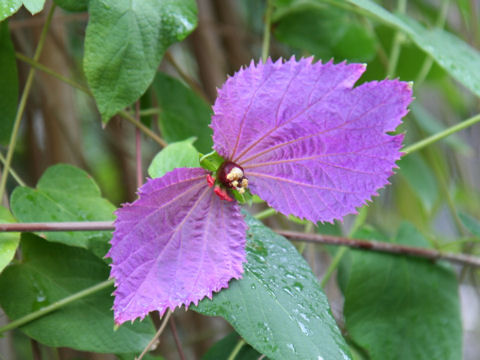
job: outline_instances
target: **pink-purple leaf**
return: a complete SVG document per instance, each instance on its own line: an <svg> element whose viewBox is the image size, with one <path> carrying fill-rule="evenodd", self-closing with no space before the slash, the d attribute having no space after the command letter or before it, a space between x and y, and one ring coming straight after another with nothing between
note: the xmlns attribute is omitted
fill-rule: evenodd
<svg viewBox="0 0 480 360"><path fill-rule="evenodd" d="M215 103L212 124L214 135L215 150L224 157L242 166L249 181L251 191L266 200L268 204L284 214L291 214L313 221L331 221L352 212L376 194L377 190L387 184L396 160L400 158L402 135L391 136L386 133L395 130L406 112L412 93L410 84L396 80L366 83L353 89L353 85L366 68L361 64L312 63L312 58L297 60L293 58L286 62L252 64L247 68L241 70L223 86Z"/></svg>
<svg viewBox="0 0 480 360"><path fill-rule="evenodd" d="M206 171L199 168L179 168L159 178L149 180L139 191L139 199L117 210L116 228L112 241L112 247L108 255L113 259L111 275L115 280L115 297L114 306L115 322L118 324L144 316L155 309L163 314L166 309L193 303L197 304L199 300L227 286L229 279L241 277L243 269L246 226L237 204L221 200L206 183Z"/></svg>

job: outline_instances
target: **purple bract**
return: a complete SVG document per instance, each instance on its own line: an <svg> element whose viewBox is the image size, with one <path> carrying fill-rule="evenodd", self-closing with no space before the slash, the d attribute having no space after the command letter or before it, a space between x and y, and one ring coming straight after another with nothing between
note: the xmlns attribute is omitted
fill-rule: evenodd
<svg viewBox="0 0 480 360"><path fill-rule="evenodd" d="M219 178L216 183L205 169L177 169L160 178L150 180L139 190L139 199L117 210L116 228L108 256L113 259L111 275L115 280L114 314L117 325L144 316L155 309L164 314L165 309L195 303L228 285L229 280L241 277L245 253L246 226L237 203L230 198L229 192L233 190L241 193L248 189L263 199L272 207L286 215L290 214L313 221L331 221L352 213L385 186L399 156L403 135L389 135L400 123L412 98L411 85L394 79L365 83L357 87L352 87L365 70L364 64L312 63L312 58L292 60L252 64L229 78L219 92L212 121L214 148L227 162L218 171Z"/></svg>

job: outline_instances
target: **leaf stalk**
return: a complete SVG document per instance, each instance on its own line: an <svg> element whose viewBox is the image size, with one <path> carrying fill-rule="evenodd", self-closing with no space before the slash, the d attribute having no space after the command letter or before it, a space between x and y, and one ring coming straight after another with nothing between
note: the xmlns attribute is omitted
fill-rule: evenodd
<svg viewBox="0 0 480 360"><path fill-rule="evenodd" d="M430 136L403 149L402 152L406 155L419 150L440 140L446 137L480 122L480 113L474 116L457 124L435 134Z"/></svg>
<svg viewBox="0 0 480 360"><path fill-rule="evenodd" d="M230 354L227 360L233 360L236 358L240 351L242 347L246 344L245 340L241 339L237 342L237 344L236 345Z"/></svg>

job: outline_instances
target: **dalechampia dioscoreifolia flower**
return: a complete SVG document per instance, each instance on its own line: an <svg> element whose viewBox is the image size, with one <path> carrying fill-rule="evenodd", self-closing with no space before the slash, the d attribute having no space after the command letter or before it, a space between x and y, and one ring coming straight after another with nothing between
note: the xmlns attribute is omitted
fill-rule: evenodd
<svg viewBox="0 0 480 360"><path fill-rule="evenodd" d="M293 58L288 61L252 63L229 78L218 92L212 122L214 150L226 160L214 173L201 168L177 168L160 178L150 179L139 191L139 199L117 210L114 234L108 256L113 259L111 275L115 280L114 316L117 324L143 316L156 309L162 314L169 308L195 303L227 286L231 278L241 278L245 256L246 225L233 194L248 191L262 198L273 208L286 215L291 214L314 222L338 219L351 213L377 193L378 189L386 185L401 154L402 135L389 135L400 123L412 98L411 84L395 80L374 81L353 87L366 68L365 64L329 63L314 62L311 57L297 61Z"/></svg>

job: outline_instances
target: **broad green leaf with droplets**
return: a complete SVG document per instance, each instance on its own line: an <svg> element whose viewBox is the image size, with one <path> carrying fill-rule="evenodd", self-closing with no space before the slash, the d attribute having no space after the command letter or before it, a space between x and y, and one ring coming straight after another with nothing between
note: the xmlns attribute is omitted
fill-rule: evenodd
<svg viewBox="0 0 480 360"><path fill-rule="evenodd" d="M115 114L138 99L146 90L153 80L156 72L164 53L172 43L183 40L195 27L197 20L197 8L194 0L118 0L114 1L104 0L89 0L89 21L86 32L85 45L84 70L89 84L99 109L103 122L107 122Z"/></svg>
<svg viewBox="0 0 480 360"><path fill-rule="evenodd" d="M0 304L10 320L16 319L108 279L109 267L101 260L83 249L48 242L32 234L24 234L22 238L22 263L7 267L0 277ZM43 344L54 347L68 347L79 350L107 353L118 353L141 352L156 332L150 319L141 323L127 324L115 331L112 310L113 298L111 294L113 290L112 286L92 295L82 298L25 325L20 328L22 332Z"/></svg>
<svg viewBox="0 0 480 360"><path fill-rule="evenodd" d="M284 238L278 235L247 214L246 221L249 227L247 234L247 261L244 265L243 279L231 281L229 288L214 295L213 300L203 299L197 307L191 307L196 311L206 315L224 317L247 342L258 351L264 354L270 359L313 359L350 359L348 348L331 314L327 299L311 269L294 247Z"/></svg>
<svg viewBox="0 0 480 360"><path fill-rule="evenodd" d="M195 141L194 137L186 140L170 144L159 152L152 161L148 169L148 173L151 178L155 178L160 177L178 167L185 167L189 168L200 167L198 152L193 145Z"/></svg>
<svg viewBox="0 0 480 360"><path fill-rule="evenodd" d="M197 94L177 79L162 73L158 73L153 83L153 87L161 112L159 115L159 126L165 139L168 142L179 141L193 136L197 138L195 146L200 152L207 153L211 151L212 143L212 132L209 126L212 113L211 107Z"/></svg>
<svg viewBox="0 0 480 360"><path fill-rule="evenodd" d="M2 0L0 3L0 21L2 21L8 17L14 14L20 8L22 4L22 0Z"/></svg>
<svg viewBox="0 0 480 360"><path fill-rule="evenodd" d="M39 181L35 190L28 187L17 187L12 194L11 199L12 212L20 222L54 222L77 221L105 221L114 219L113 212L115 208L110 202L101 197L99 188L90 176L84 171L69 165L60 164L48 168ZM73 231L71 232L42 232L43 236L50 241L63 243L67 245L82 247L89 249L101 258L105 255L108 248L108 242L111 236L110 232L104 231Z"/></svg>
<svg viewBox="0 0 480 360"><path fill-rule="evenodd" d="M23 4L27 10L33 15L34 15L42 10L45 4L45 0L2 0L0 3L0 22L12 15L18 11Z"/></svg>
<svg viewBox="0 0 480 360"><path fill-rule="evenodd" d="M20 233L6 232L0 232L0 274L7 265L8 265L13 258L17 249L20 237ZM6 208L0 205L0 223L12 223L16 221Z"/></svg>
<svg viewBox="0 0 480 360"><path fill-rule="evenodd" d="M14 120L16 114L18 102L18 78L14 47L12 43L8 27L8 22L6 21L0 23L0 80L0 144L8 144L13 126Z"/></svg>
<svg viewBox="0 0 480 360"><path fill-rule="evenodd" d="M429 360L434 359L457 360L462 358L462 328L459 305L458 284L455 273L449 265L441 262L435 263L424 259L351 250L349 259L352 263L347 270L348 275L343 277L345 285L344 290L345 301L344 310L346 328L353 342L362 348L374 360L404 359ZM406 223L400 227L394 242L400 244L429 248L428 241L410 224ZM387 239L374 232L359 231L354 237L386 241Z"/></svg>
<svg viewBox="0 0 480 360"><path fill-rule="evenodd" d="M480 74L478 70L480 67L480 53L462 40L454 35L441 29L436 29L430 30L425 28L413 19L407 16L397 16L389 12L376 3L370 0L345 0L348 2L360 8L367 16L372 16L385 23L407 34L412 41L419 47L428 54L443 68L452 76L468 88L477 95L480 96Z"/></svg>

